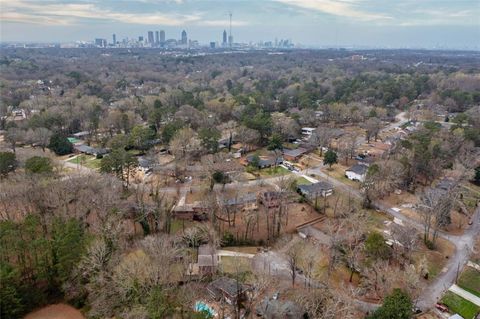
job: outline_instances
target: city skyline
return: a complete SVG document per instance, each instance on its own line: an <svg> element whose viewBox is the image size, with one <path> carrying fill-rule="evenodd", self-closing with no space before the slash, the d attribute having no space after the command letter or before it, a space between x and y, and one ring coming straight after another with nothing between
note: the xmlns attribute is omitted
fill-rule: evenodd
<svg viewBox="0 0 480 319"><path fill-rule="evenodd" d="M14 0L1 2L1 40L24 42L58 42L89 41L96 37L110 37L114 32L118 39L142 36L148 39L147 30L163 30L168 34L177 34L186 29L190 37L206 44L212 41L223 43L222 32L229 29L229 12L233 13L234 40L243 43L271 40L277 37L290 39L307 46L422 47L480 48L480 29L479 22L480 4L475 0L441 1L426 0L421 2L410 0L387 3L377 0L267 0L263 1L235 0L224 2L216 0L124 0L120 1L104 0L81 1L77 0Z"/></svg>

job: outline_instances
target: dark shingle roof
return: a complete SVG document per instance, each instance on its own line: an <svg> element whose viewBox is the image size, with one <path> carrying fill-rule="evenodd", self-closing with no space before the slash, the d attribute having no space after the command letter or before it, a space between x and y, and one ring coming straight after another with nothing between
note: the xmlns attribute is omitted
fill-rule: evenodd
<svg viewBox="0 0 480 319"><path fill-rule="evenodd" d="M328 190L333 189L333 185L327 182L321 181L316 183L310 184L300 185L299 184L298 189L304 193L315 193L324 191Z"/></svg>
<svg viewBox="0 0 480 319"><path fill-rule="evenodd" d="M296 157L297 157L306 153L308 151L304 148L300 148L302 147L295 149L283 149L283 154L287 156Z"/></svg>
<svg viewBox="0 0 480 319"><path fill-rule="evenodd" d="M366 174L367 171L369 167L367 165L361 164L357 164L355 165L354 165L348 169L347 170L347 171L351 171L357 174L362 175Z"/></svg>
<svg viewBox="0 0 480 319"><path fill-rule="evenodd" d="M221 277L212 282L208 286L210 290L223 292L231 296L237 296L240 292L244 290L244 288L242 284L237 282L236 280L226 277Z"/></svg>

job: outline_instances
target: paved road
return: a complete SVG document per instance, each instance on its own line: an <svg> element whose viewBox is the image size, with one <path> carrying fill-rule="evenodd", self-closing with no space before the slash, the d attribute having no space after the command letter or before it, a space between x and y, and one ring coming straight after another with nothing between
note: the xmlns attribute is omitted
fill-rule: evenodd
<svg viewBox="0 0 480 319"><path fill-rule="evenodd" d="M456 249L454 254L446 265L447 271L438 275L433 283L428 286L423 292L418 304L421 309L426 309L432 307L440 298L450 285L454 283L457 276L458 271L461 271L464 266L468 261L474 245L476 236L479 236L480 232L480 207L478 207L472 219L473 223L469 229L465 231L463 235L457 236L447 236L451 243L454 244Z"/></svg>
<svg viewBox="0 0 480 319"><path fill-rule="evenodd" d="M419 299L417 305L422 309L427 309L433 307L447 289L455 280L457 273L457 269L461 270L466 263L467 263L475 242L475 237L480 234L480 207L478 207L475 212L472 218L473 224L461 235L452 235L441 232L439 236L451 242L455 247L455 253L450 257L446 267L446 272L439 274L429 286L424 290ZM401 220L404 225L410 225L423 232L423 225L417 221L406 216L382 203L376 202L372 204L377 208ZM329 177L317 167L309 170L322 178L328 179L336 188L350 193L354 197L361 199L362 195L360 191L335 179Z"/></svg>

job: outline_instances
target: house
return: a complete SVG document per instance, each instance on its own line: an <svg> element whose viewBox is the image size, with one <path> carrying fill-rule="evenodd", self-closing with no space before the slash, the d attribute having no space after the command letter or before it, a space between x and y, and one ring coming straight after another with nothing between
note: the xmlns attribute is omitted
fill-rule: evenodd
<svg viewBox="0 0 480 319"><path fill-rule="evenodd" d="M446 178L441 179L436 186L437 189L443 192L448 192L452 190L452 189L456 187L456 182L452 179Z"/></svg>
<svg viewBox="0 0 480 319"><path fill-rule="evenodd" d="M91 134L87 131L82 131L80 132L74 133L73 136L74 137L78 139L83 139L89 136Z"/></svg>
<svg viewBox="0 0 480 319"><path fill-rule="evenodd" d="M207 286L207 290L210 294L215 300L225 300L228 304L235 305L237 301L241 301L245 299L246 295L247 287L236 280L226 277L220 277L212 282Z"/></svg>
<svg viewBox="0 0 480 319"><path fill-rule="evenodd" d="M345 176L349 179L351 180L363 182L364 180L369 167L367 165L363 164L356 164L351 167L345 171Z"/></svg>
<svg viewBox="0 0 480 319"><path fill-rule="evenodd" d="M97 148L91 147L87 145L81 144L83 145L74 145L74 148L77 152L85 154L97 156L102 155L102 156L108 153L108 150L103 148Z"/></svg>
<svg viewBox="0 0 480 319"><path fill-rule="evenodd" d="M267 319L280 318L291 319L304 318L306 313L299 305L291 301L283 301L276 299L270 299L266 298L260 303L259 303L256 309L256 315L263 318Z"/></svg>
<svg viewBox="0 0 480 319"><path fill-rule="evenodd" d="M198 255L197 259L198 269L200 275L211 275L215 273L218 267L220 261L220 257L217 253L216 249L210 245L200 245L198 249Z"/></svg>
<svg viewBox="0 0 480 319"><path fill-rule="evenodd" d="M271 167L277 165L282 164L283 162L283 157L279 156L275 158L276 157L267 157L261 156L258 161L257 166L258 169L262 169ZM250 155L246 157L246 160L248 164L253 164L254 159L255 155Z"/></svg>
<svg viewBox="0 0 480 319"><path fill-rule="evenodd" d="M282 197L282 193L281 192L271 191L265 191L267 192L263 192L258 195L258 202L267 208L272 208L279 207L281 202Z"/></svg>
<svg viewBox="0 0 480 319"><path fill-rule="evenodd" d="M207 213L206 212L206 208L202 206L200 202L194 202L193 204L175 205L172 210L173 216L178 219L187 220L204 221L208 219Z"/></svg>
<svg viewBox="0 0 480 319"><path fill-rule="evenodd" d="M228 206L240 206L249 204L254 203L257 201L257 197L255 193L248 193L243 196L239 196L232 198L227 199L223 199L223 205Z"/></svg>
<svg viewBox="0 0 480 319"><path fill-rule="evenodd" d="M309 199L314 199L317 197L322 196L320 197L325 197L329 196L333 194L333 189L334 189L333 185L327 182L326 182L321 181L316 183L310 184L300 185L297 187L297 191L304 196Z"/></svg>
<svg viewBox="0 0 480 319"><path fill-rule="evenodd" d="M301 156L307 153L307 149L300 147L296 149L283 149L283 158L288 161L295 161L295 162L299 160Z"/></svg>
<svg viewBox="0 0 480 319"><path fill-rule="evenodd" d="M153 168L153 162L144 157L138 157L138 166L141 171L145 173L151 172Z"/></svg>
<svg viewBox="0 0 480 319"><path fill-rule="evenodd" d="M312 135L313 133L316 129L316 128L307 127L303 127L301 130L301 134L302 134L304 139L308 140Z"/></svg>

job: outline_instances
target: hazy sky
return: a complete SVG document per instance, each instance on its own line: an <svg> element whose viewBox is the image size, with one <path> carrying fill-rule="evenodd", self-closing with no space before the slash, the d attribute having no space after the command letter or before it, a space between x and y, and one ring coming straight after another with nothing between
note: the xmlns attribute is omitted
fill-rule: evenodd
<svg viewBox="0 0 480 319"><path fill-rule="evenodd" d="M0 33L2 41L18 41L65 42L79 40L90 41L97 37L107 38L110 43L112 33L116 33L118 40L146 35L147 31L165 30L168 38L180 38L180 32L185 28L189 37L203 42L220 41L223 29L228 29L228 13L233 12L233 33L235 41L242 42L287 38L304 45L327 46L431 47L480 48L480 0L56 0L0 0Z"/></svg>

